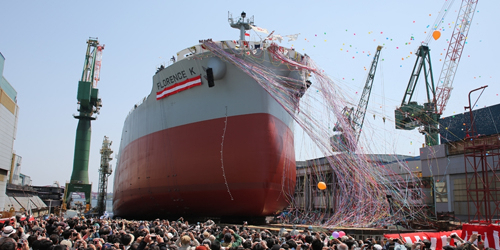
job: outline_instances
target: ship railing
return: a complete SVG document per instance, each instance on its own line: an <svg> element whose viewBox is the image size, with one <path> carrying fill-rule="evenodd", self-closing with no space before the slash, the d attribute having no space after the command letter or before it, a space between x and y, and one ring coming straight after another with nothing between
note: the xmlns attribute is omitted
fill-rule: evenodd
<svg viewBox="0 0 500 250"><path fill-rule="evenodd" d="M147 98L147 96L145 97L135 104L134 106L129 112L127 116L127 117L138 107L144 103L144 102Z"/></svg>
<svg viewBox="0 0 500 250"><path fill-rule="evenodd" d="M229 40L224 41L213 41L224 49L245 51L248 54L252 52L256 53L257 50L261 49L265 49L271 45L269 42L253 41ZM200 41L200 44L192 46L182 50L177 53L177 62L200 54L211 52L201 44L204 41ZM293 49L285 48L280 46L289 58L294 60L300 62L301 55Z"/></svg>

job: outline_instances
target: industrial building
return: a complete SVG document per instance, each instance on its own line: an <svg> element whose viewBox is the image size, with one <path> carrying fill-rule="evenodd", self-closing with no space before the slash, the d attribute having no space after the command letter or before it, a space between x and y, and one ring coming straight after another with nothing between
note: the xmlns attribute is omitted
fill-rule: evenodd
<svg viewBox="0 0 500 250"><path fill-rule="evenodd" d="M15 157L13 147L16 134L19 108L17 104L17 93L16 91L3 75L4 66L5 60L4 56L0 52L0 209L5 207L6 191L7 182L10 178L9 173L13 167L17 168L20 163L20 157Z"/></svg>
<svg viewBox="0 0 500 250"><path fill-rule="evenodd" d="M473 110L472 115L468 112L440 119L440 134L441 144L437 146L422 148L420 153L422 168L422 176L433 177L436 195L435 200L436 212L452 212L457 219L464 221L493 221L499 219L500 213L500 160L500 135L499 131L500 125L500 104Z"/></svg>
<svg viewBox="0 0 500 250"><path fill-rule="evenodd" d="M466 221L492 221L499 218L500 212L500 132L500 104L473 110L472 117L469 112L458 114L440 119L440 144L435 146L429 146L420 149L420 156L390 155L359 155L378 165L391 169L397 173L403 175L400 169L401 162L405 162L410 170L424 185L422 203L428 206L430 215L434 216L445 213L453 215L451 219ZM329 162L325 157L311 160L297 162L297 181L294 199L296 208L305 211L320 211L327 214L334 214L336 207L335 177ZM321 175L323 181L328 185L324 191L317 188L318 180L317 175Z"/></svg>
<svg viewBox="0 0 500 250"><path fill-rule="evenodd" d="M17 92L3 75L5 61L5 57L0 53L0 211L1 217L7 217L23 211L30 211L37 216L47 213L47 207L43 201L38 197L37 193L31 186L31 178L21 173L21 169L22 157L14 153L14 143L16 136L19 108L17 104Z"/></svg>

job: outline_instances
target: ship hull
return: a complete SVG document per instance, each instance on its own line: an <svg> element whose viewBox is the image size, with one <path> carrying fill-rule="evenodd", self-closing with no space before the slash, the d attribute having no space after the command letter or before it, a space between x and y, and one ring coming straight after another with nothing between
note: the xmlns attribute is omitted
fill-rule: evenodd
<svg viewBox="0 0 500 250"><path fill-rule="evenodd" d="M271 214L287 205L285 198L295 185L295 164L292 131L278 119L268 114L252 114L231 117L223 118L195 123L157 132L139 139L128 146L122 154L129 155L130 159L123 159L120 164L129 169L127 177L123 176L122 180L128 187L122 186L115 195L120 198L116 202L114 214L124 217L138 217L138 211L145 215L165 216L172 215L247 216L262 216ZM147 149L162 149L143 152ZM223 139L223 131L226 126L226 132Z"/></svg>
<svg viewBox="0 0 500 250"><path fill-rule="evenodd" d="M214 87L209 87L204 73L211 54L207 53L197 59L180 61L157 73L153 78L152 93L131 111L125 120L114 181L113 211L115 216L126 218L172 218L176 216L207 217L256 217L270 215L286 207L294 191L296 178L293 127L293 119L289 113L251 77L233 65L223 62L225 75L216 79ZM163 83L187 79L201 74L201 84L165 98L157 99L157 93L165 87ZM288 75L290 71L287 66L279 63L263 61L278 74ZM266 53L262 51L261 58L269 58Z"/></svg>

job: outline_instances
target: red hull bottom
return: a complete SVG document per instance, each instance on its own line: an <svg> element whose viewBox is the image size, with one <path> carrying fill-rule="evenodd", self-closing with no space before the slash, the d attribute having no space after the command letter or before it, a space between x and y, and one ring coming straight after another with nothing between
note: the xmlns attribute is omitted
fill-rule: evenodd
<svg viewBox="0 0 500 250"><path fill-rule="evenodd" d="M251 114L231 117L223 118L189 124L153 133L133 141L120 152L120 163L115 175L113 208L115 216L126 217L166 217L175 215L236 217L269 215L287 206L287 198L293 194L296 179L295 160L292 131L280 120L269 114Z"/></svg>

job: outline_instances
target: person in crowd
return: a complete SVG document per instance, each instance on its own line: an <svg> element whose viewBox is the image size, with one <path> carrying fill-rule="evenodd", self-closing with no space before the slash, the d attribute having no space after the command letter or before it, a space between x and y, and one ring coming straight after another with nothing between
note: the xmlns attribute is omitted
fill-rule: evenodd
<svg viewBox="0 0 500 250"><path fill-rule="evenodd" d="M431 249L431 241L427 240L411 243L407 243L402 239L386 239L378 242L371 238L359 241L348 235L336 239L311 227L300 230L295 225L291 232L277 230L273 232L269 230L258 230L245 224L223 227L210 220L205 222L190 223L182 218L172 221L158 219L151 221L115 220L107 218L98 219L74 218L65 219L52 215L45 219L39 218L31 221L14 218L0 224L0 250L424 250ZM484 241L479 238L477 234L472 234L467 242L455 234L448 237L448 244L442 248L448 250L464 249L471 250L485 250ZM454 246L449 243L454 239Z"/></svg>

